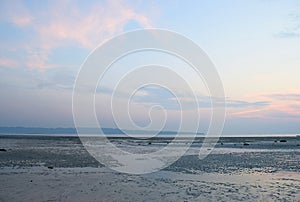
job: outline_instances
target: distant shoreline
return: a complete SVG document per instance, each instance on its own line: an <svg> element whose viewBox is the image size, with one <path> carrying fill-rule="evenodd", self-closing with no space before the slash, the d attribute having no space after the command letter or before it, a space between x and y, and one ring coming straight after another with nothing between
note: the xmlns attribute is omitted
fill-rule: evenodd
<svg viewBox="0 0 300 202"><path fill-rule="evenodd" d="M77 129L75 128L53 128L31 127L0 127L0 133L11 134L51 134L49 135L57 134L61 134L59 135L66 134L71 135L73 134L77 136ZM132 130L123 130L116 128L101 128L102 132L97 128L81 128L80 131L81 133L92 134L98 134L103 132L103 133L107 135L109 134L113 135L140 134L146 134L144 135L150 134L171 135L175 135L178 133L175 131L154 131ZM184 132L180 134L193 134L190 132ZM204 133L199 133L198 131L197 135L204 135Z"/></svg>
<svg viewBox="0 0 300 202"><path fill-rule="evenodd" d="M30 137L34 138L43 137L56 138L54 137L61 138L70 138L89 137L102 137L98 135L100 134L88 134L79 136L78 134L54 134L26 133L1 133L0 131L0 138L11 137ZM216 136L208 136L211 138L250 138L248 139L255 138L293 138L300 139L300 137L295 134L252 134L230 135L226 134L228 135ZM130 135L122 134L104 134L105 137L110 138L122 138L120 139L134 138L149 139L147 138L153 139L157 138L162 139L172 139L177 136L172 134L160 134L153 136L145 134L128 134ZM181 134L182 135L178 135L178 138L200 138L202 139L206 137L205 135L201 135Z"/></svg>
<svg viewBox="0 0 300 202"><path fill-rule="evenodd" d="M29 127L28 127L0 127L0 136L12 135L43 136L69 137L78 137L76 128L64 128L60 127L56 128ZM102 132L96 128L82 128L80 132L88 135L86 136L95 136L103 132L106 135L112 137L127 137L131 135L137 137L146 138L155 134L156 134L160 137L175 137L178 133L175 131L159 131L161 132L153 131L141 131L127 130L123 130L116 128L102 128ZM222 134L221 137L298 137L300 138L299 134L295 134L287 133L285 134L277 133L275 134ZM196 134L189 132L184 132L180 134L185 136L183 137L194 137ZM198 132L196 135L198 137L204 137L207 136L203 133ZM213 135L209 137L219 137Z"/></svg>

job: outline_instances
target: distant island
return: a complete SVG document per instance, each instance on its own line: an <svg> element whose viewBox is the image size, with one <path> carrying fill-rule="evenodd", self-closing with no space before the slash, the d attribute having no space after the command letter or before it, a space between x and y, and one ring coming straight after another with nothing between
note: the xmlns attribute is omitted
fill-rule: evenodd
<svg viewBox="0 0 300 202"><path fill-rule="evenodd" d="M77 132L76 128L60 128L62 127L57 128L53 128L33 127L0 127L0 133L5 134L77 134ZM128 134L149 134L158 133L156 132L158 131L153 131L133 130L123 130L116 128L102 128L103 133L106 134L125 134L125 132ZM82 131L88 134L97 134L99 133L99 129L97 128L81 128ZM157 134L170 135L174 135L178 133L175 131L161 131ZM204 135L204 133L196 133L199 135ZM189 132L185 132L182 134L190 134Z"/></svg>

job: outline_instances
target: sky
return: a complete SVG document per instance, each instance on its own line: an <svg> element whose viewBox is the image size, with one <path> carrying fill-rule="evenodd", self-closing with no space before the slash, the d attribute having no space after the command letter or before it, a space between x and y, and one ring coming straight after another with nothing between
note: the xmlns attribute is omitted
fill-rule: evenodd
<svg viewBox="0 0 300 202"><path fill-rule="evenodd" d="M140 0L126 1L27 1L1 0L0 6L0 126L53 127L73 127L72 104L72 93L75 80L82 64L92 51L101 44L113 37L136 29L155 28L170 30L189 38L205 51L215 65L223 84L226 97L226 118L223 134L262 134L285 133L300 133L300 9L300 1L294 0L213 1L144 1ZM163 54L151 53L138 53L119 62L108 75L105 86L99 87L96 100L97 112L104 127L115 127L109 110L103 104L112 93L109 83L119 78L134 65L149 64L153 61L163 61L165 65L173 66L180 74L185 76L199 92L200 101L199 108L203 121L200 131L206 132L211 115L207 91L200 80L191 72L187 71L182 62ZM149 123L149 110L153 104L159 104L166 109L158 107L150 112L159 123L165 112L170 115L166 123L166 130L178 130L178 104L171 93L164 89L150 86L139 90L132 101L132 119L139 125L143 127Z"/></svg>

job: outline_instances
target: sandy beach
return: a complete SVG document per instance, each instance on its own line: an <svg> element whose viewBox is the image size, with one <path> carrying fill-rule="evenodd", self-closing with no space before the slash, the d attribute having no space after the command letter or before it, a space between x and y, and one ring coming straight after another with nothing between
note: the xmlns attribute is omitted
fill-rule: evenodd
<svg viewBox="0 0 300 202"><path fill-rule="evenodd" d="M89 155L76 137L45 137L1 136L1 142L0 163L0 177L1 181L0 192L0 201L177 201L299 201L300 195L300 155L299 140L295 137L286 138L280 143L281 137L255 138L221 138L216 147L209 156L199 161L197 154L202 139L196 140L188 152L175 163L161 171L143 175L135 175L119 173L103 166ZM156 149L168 143L169 139L153 139L151 146L144 141L119 138L112 139L123 147L130 147L139 150L143 148L150 149Z"/></svg>

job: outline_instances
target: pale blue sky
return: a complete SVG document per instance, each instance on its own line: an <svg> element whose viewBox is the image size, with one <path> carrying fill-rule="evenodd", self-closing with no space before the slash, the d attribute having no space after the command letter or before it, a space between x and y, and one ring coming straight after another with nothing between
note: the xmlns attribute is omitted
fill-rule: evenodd
<svg viewBox="0 0 300 202"><path fill-rule="evenodd" d="M72 90L75 79L81 65L90 52L102 42L125 31L144 28L159 28L171 30L184 35L192 40L205 50L215 64L223 82L228 103L227 116L224 133L300 133L300 77L300 2L295 0L211 1L59 1L8 1L0 1L0 115L0 126L73 127L72 110ZM177 121L170 121L168 129L177 128ZM111 117L105 117L105 125L111 128ZM152 98L144 97L143 101L151 100L162 92L158 91ZM170 61L170 65L181 67L178 63Z"/></svg>

